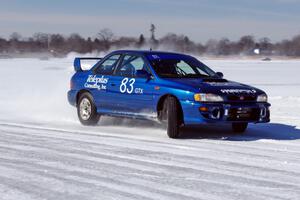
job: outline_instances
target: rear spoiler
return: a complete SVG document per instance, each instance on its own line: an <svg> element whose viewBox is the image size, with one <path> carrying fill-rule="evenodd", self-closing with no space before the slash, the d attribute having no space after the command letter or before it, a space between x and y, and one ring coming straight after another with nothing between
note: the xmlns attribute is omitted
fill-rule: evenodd
<svg viewBox="0 0 300 200"><path fill-rule="evenodd" d="M102 59L103 58L95 57L76 57L74 60L74 65L73 63L74 67L74 70L77 72L83 71L82 67L81 66L81 60L96 60L98 61Z"/></svg>

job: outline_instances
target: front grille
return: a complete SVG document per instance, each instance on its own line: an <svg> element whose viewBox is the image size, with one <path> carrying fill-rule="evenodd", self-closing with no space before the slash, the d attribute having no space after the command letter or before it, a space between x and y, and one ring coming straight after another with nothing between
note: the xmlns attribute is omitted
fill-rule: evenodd
<svg viewBox="0 0 300 200"><path fill-rule="evenodd" d="M260 113L260 109L258 108L231 108L230 110L229 108L227 120L230 121L245 121L243 120L251 121L255 121L259 120Z"/></svg>
<svg viewBox="0 0 300 200"><path fill-rule="evenodd" d="M231 101L254 101L256 100L256 96L254 95L228 95L228 100Z"/></svg>

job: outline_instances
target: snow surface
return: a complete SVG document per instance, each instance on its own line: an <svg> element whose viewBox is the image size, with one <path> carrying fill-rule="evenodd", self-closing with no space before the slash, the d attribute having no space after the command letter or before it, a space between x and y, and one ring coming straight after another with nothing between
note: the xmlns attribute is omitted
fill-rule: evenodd
<svg viewBox="0 0 300 200"><path fill-rule="evenodd" d="M79 200L90 199L230 199L300 199L300 77L300 61L274 61L268 62L248 60L203 60L216 71L222 71L227 79L239 81L259 87L268 93L271 104L271 123L250 126L247 132L243 136L232 135L228 127L203 126L199 128L187 128L183 130L185 138L177 140L169 139L164 130L152 122L132 120L124 120L105 117L97 127L84 127L79 124L76 114L76 109L67 103L66 93L69 86L69 80L73 72L72 58L42 61L37 59L0 59L0 200L57 199Z"/></svg>

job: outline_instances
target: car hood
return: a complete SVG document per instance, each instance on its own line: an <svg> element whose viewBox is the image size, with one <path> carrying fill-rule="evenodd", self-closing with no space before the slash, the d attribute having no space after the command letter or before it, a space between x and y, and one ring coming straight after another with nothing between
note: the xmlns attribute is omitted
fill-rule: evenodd
<svg viewBox="0 0 300 200"><path fill-rule="evenodd" d="M257 88L244 84L224 79L214 78L183 78L177 79L172 78L168 78L168 81L182 85L185 85L189 87L192 87L202 93L212 93L222 95L239 94L258 95L265 92Z"/></svg>

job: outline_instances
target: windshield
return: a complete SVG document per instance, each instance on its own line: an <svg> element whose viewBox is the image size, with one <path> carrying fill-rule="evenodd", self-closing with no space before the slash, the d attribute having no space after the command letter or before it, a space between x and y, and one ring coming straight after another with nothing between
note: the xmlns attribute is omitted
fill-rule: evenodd
<svg viewBox="0 0 300 200"><path fill-rule="evenodd" d="M148 56L148 57L157 75L163 78L201 78L212 77L217 78L217 76L215 72L205 65L199 61L194 58L186 56L169 56L153 55Z"/></svg>

